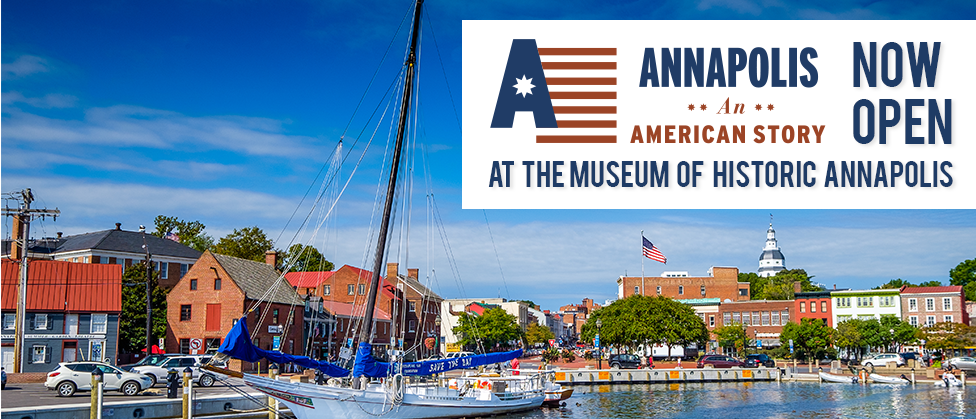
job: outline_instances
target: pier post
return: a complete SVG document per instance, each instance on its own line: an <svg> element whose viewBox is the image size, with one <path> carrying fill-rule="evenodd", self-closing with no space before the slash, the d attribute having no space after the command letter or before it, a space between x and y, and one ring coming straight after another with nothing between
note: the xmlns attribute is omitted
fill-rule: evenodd
<svg viewBox="0 0 976 419"><path fill-rule="evenodd" d="M268 397L269 412L268 419L279 419L278 410L278 401L272 397ZM269 378L272 380L277 380L279 371L277 364L273 363L269 365Z"/></svg>
<svg viewBox="0 0 976 419"><path fill-rule="evenodd" d="M964 370L960 370L962 386L965 387L966 385L966 374Z"/></svg>
<svg viewBox="0 0 976 419"><path fill-rule="evenodd" d="M913 386L914 386L916 382L915 373L915 368L912 368L911 371L911 382Z"/></svg>
<svg viewBox="0 0 976 419"><path fill-rule="evenodd" d="M102 394L103 372L99 369L96 368L91 375L91 402L90 419L102 419Z"/></svg>
<svg viewBox="0 0 976 419"><path fill-rule="evenodd" d="M823 368L822 367L818 367L818 379L819 383L823 384L823 380L822 375L819 374L822 373Z"/></svg>
<svg viewBox="0 0 976 419"><path fill-rule="evenodd" d="M192 403L191 399L192 385L192 370L190 367L186 367L183 372L183 387L182 410L182 419L192 419Z"/></svg>

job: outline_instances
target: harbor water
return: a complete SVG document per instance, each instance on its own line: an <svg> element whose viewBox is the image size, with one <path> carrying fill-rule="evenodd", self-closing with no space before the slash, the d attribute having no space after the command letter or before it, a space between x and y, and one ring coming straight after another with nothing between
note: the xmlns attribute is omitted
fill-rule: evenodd
<svg viewBox="0 0 976 419"><path fill-rule="evenodd" d="M566 403L565 407L544 409L504 417L509 418L628 418L660 417L665 418L876 418L947 418L976 417L976 387L958 388L938 388L928 384L919 384L915 386L870 384L866 385L816 383L808 382L758 382L750 383L625 384L611 385L573 386L575 393Z"/></svg>

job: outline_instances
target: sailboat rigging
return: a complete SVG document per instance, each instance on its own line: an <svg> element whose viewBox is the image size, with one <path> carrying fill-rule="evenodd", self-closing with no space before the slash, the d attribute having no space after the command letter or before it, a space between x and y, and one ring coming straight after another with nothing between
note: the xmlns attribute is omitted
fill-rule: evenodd
<svg viewBox="0 0 976 419"><path fill-rule="evenodd" d="M352 371L326 361L261 349L252 344L245 318L237 322L217 351L221 354L251 362L263 359L279 363L292 363L319 370L332 377L343 378L326 384L285 382L243 373L244 383L286 404L299 419L327 417L368 418L379 416L403 418L422 418L494 415L540 407L549 392L558 386L547 381L548 375L543 373L508 376L469 375L446 380L432 376L451 370L505 362L521 356L522 350L431 361L403 362L403 351L391 351L391 362L379 362L374 357L371 342L374 329L374 317L387 245L405 132L412 103L417 69L417 50L424 0L417 0L414 7L409 50L403 65L404 79L395 140L381 222L379 227L367 297L363 310L362 324L358 334L358 346ZM409 376L429 378L405 379Z"/></svg>

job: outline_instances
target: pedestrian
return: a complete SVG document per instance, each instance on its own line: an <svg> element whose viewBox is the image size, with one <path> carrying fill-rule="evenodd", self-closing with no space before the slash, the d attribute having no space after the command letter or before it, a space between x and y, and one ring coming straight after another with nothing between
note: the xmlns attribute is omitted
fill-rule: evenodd
<svg viewBox="0 0 976 419"><path fill-rule="evenodd" d="M511 360L512 375L520 375L519 367L520 365L518 358L515 358Z"/></svg>

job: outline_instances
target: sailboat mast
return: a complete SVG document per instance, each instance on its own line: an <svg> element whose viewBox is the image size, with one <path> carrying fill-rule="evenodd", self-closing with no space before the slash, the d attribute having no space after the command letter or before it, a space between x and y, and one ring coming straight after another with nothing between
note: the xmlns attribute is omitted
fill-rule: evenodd
<svg viewBox="0 0 976 419"><path fill-rule="evenodd" d="M409 54L405 63L406 71L404 85L404 92L399 117L395 146L386 196L383 215L378 236L371 281L366 304L363 325L359 334L359 342L369 342L373 332L373 318L381 272L383 265L389 225L399 168L403 139L410 106L415 73L416 51L420 29L423 0L417 0L415 9L412 36Z"/></svg>

